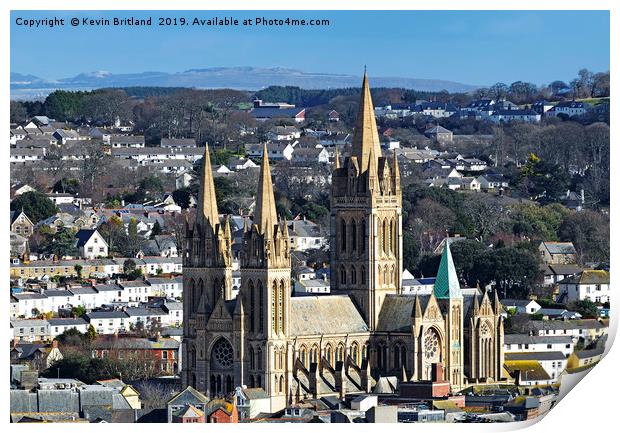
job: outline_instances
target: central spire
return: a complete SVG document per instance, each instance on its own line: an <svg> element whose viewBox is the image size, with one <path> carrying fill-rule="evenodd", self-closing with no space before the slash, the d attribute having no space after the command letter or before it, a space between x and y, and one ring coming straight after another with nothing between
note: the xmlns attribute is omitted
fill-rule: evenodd
<svg viewBox="0 0 620 433"><path fill-rule="evenodd" d="M368 164L372 147L374 156L377 159L381 154L380 142L376 123L374 109L369 86L367 74L365 70L364 74L360 101L352 144L352 156L356 156L361 170L364 171L368 168Z"/></svg>
<svg viewBox="0 0 620 433"><path fill-rule="evenodd" d="M437 299L453 299L462 298L462 294L455 267L449 245L449 238L446 238L443 252L437 273L434 288L434 294Z"/></svg>
<svg viewBox="0 0 620 433"><path fill-rule="evenodd" d="M217 206L214 182L212 173L210 157L208 145L205 143L205 153L203 159L202 176L200 184L200 190L198 208L200 212L198 216L203 218L210 223L214 229L219 222L219 216Z"/></svg>
<svg viewBox="0 0 620 433"><path fill-rule="evenodd" d="M258 224L258 228L261 233L264 233L268 227L272 229L277 222L277 217L274 194L268 156L267 144L265 143L263 147L263 156L261 166L258 189L256 200L254 223Z"/></svg>

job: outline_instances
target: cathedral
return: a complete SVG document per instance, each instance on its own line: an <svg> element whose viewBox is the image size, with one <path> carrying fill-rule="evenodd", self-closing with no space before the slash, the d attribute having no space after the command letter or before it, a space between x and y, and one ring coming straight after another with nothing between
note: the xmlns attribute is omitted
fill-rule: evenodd
<svg viewBox="0 0 620 433"><path fill-rule="evenodd" d="M500 302L496 294L460 287L448 243L444 248L434 287L430 293L401 294L401 279L403 268L401 179L396 155L384 157L381 149L368 80L365 73L352 144L348 156L341 158L337 151L332 176L330 235L331 295L292 297L290 241L286 222L277 215L266 144L260 169L253 222L244 228L240 258L241 287L236 298L232 294L232 239L229 219L219 217L209 153L205 148L196 217L193 223L186 222L183 255L184 310L183 383L211 396L230 393L238 386L263 388L270 397L272 412L307 398L371 392L379 377L395 376L401 381L413 382L434 380L438 365L453 392L473 384L502 382L503 360L503 325Z"/></svg>

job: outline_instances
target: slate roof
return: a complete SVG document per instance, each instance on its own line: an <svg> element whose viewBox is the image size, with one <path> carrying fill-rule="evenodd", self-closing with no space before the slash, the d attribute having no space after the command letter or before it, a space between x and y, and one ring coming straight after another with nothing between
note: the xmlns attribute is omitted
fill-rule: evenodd
<svg viewBox="0 0 620 433"><path fill-rule="evenodd" d="M549 380L550 378L549 374L544 369L538 361L530 360L516 360L510 361L506 360L504 365L513 378L519 370L521 373L521 380L536 381Z"/></svg>
<svg viewBox="0 0 620 433"><path fill-rule="evenodd" d="M558 282L558 284L610 284L610 275L608 271L602 270L584 270L579 274L572 277L566 278Z"/></svg>
<svg viewBox="0 0 620 433"><path fill-rule="evenodd" d="M505 360L508 361L530 360L541 361L550 361L565 360L566 356L562 352L558 351L551 351L549 352L531 352L509 353L505 353Z"/></svg>
<svg viewBox="0 0 620 433"><path fill-rule="evenodd" d="M167 405L186 405L205 404L210 400L206 396L190 386L189 386L170 399L167 403Z"/></svg>
<svg viewBox="0 0 620 433"><path fill-rule="evenodd" d="M576 251L572 242L543 242L543 244L550 254L576 254Z"/></svg>
<svg viewBox="0 0 620 433"><path fill-rule="evenodd" d="M306 109L302 108L289 108L265 107L254 107L250 112L251 115L256 118L292 118L296 116Z"/></svg>
<svg viewBox="0 0 620 433"><path fill-rule="evenodd" d="M79 247L83 247L90 239L93 236L96 231L95 229L81 229L74 235L77 239L76 246Z"/></svg>
<svg viewBox="0 0 620 433"><path fill-rule="evenodd" d="M367 332L368 328L362 317L350 298L347 296L305 296L291 298L291 327L290 332L292 336L331 334L344 333L342 334Z"/></svg>
<svg viewBox="0 0 620 433"><path fill-rule="evenodd" d="M411 332L411 319L416 297L409 295L387 295L382 305L377 324L377 331L392 332ZM422 309L423 312L431 295L419 295L418 297L424 306Z"/></svg>
<svg viewBox="0 0 620 433"><path fill-rule="evenodd" d="M127 318L129 317L125 312L121 311L93 311L85 315L89 320L98 319L108 319Z"/></svg>
<svg viewBox="0 0 620 433"><path fill-rule="evenodd" d="M573 342L572 337L568 336L533 336L525 334L504 334L504 344L572 344Z"/></svg>
<svg viewBox="0 0 620 433"><path fill-rule="evenodd" d="M536 330L560 330L583 329L601 329L606 327L595 319L583 319L581 320L555 320L535 321L529 322L529 328Z"/></svg>
<svg viewBox="0 0 620 433"><path fill-rule="evenodd" d="M53 319L48 319L50 326L77 326L86 325L87 323L84 319L80 318L51 318Z"/></svg>
<svg viewBox="0 0 620 433"><path fill-rule="evenodd" d="M157 340L153 340L146 338L141 338L125 337L115 338L99 337L91 343L92 348L97 349L148 349L168 349L170 350L179 349L180 343L176 340L169 338L161 338Z"/></svg>

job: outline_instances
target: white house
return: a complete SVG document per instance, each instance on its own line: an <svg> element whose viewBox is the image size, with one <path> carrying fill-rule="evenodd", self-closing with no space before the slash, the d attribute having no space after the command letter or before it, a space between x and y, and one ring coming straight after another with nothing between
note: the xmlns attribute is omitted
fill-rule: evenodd
<svg viewBox="0 0 620 433"><path fill-rule="evenodd" d="M86 314L84 317L95 329L98 334L116 334L122 331L129 331L129 317L124 311L94 311Z"/></svg>
<svg viewBox="0 0 620 433"><path fill-rule="evenodd" d="M328 238L322 233L319 225L309 220L304 219L302 220L293 220L288 222L288 226L291 245L292 250L297 251L304 251L314 249L320 249L328 245Z"/></svg>
<svg viewBox="0 0 620 433"><path fill-rule="evenodd" d="M525 314L535 314L542 308L536 301L532 300L510 299L504 299L500 301L506 311L512 311L516 313Z"/></svg>
<svg viewBox="0 0 620 433"><path fill-rule="evenodd" d="M567 359L573 351L576 339L572 336L567 335L563 336L537 335L516 334L505 334L504 339L504 349L505 353L541 352L561 352Z"/></svg>
<svg viewBox="0 0 620 433"><path fill-rule="evenodd" d="M27 319L25 320L11 320L10 324L12 331L13 340L23 341L23 342L46 341L50 339L49 322L43 319Z"/></svg>
<svg viewBox="0 0 620 433"><path fill-rule="evenodd" d="M108 254L108 245L104 238L99 233L96 229L81 229L76 234L76 246L79 252L79 257L86 259L94 259L100 257L106 257Z"/></svg>
<svg viewBox="0 0 620 433"><path fill-rule="evenodd" d="M248 388L244 385L235 389L236 406L238 411L239 419L255 418L262 413L269 413L271 410L270 399L266 392L261 388Z"/></svg>
<svg viewBox="0 0 620 433"><path fill-rule="evenodd" d="M182 297L183 289L183 280L181 276L169 278L159 277L149 277L146 281L151 287L151 292L152 296L165 297L169 299L179 299Z"/></svg>
<svg viewBox="0 0 620 433"><path fill-rule="evenodd" d="M594 302L601 303L610 302L610 287L609 289L610 276L609 272L604 270L584 270L579 274L572 277L565 278L558 283L559 289L559 301L566 303L588 299Z"/></svg>
<svg viewBox="0 0 620 433"><path fill-rule="evenodd" d="M89 325L88 322L81 318L53 318L48 320L50 333L50 336L52 339L70 329L74 329L82 333L86 333Z"/></svg>

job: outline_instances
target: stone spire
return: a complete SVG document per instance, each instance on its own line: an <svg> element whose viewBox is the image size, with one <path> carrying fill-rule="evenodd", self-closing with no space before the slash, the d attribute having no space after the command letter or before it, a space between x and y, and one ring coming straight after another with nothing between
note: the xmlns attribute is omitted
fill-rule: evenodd
<svg viewBox="0 0 620 433"><path fill-rule="evenodd" d="M208 221L214 229L219 222L219 216L217 206L215 190L208 145L205 145L205 151L201 176L200 188L198 206L198 218Z"/></svg>
<svg viewBox="0 0 620 433"><path fill-rule="evenodd" d="M394 180L394 191L398 191L400 188L400 173L398 161L397 156L396 149L394 149L393 156L391 173Z"/></svg>
<svg viewBox="0 0 620 433"><path fill-rule="evenodd" d="M366 72L364 74L360 101L352 143L352 151L351 155L357 157L359 165L361 171L366 171L371 153L371 149L374 150L375 159L381 156L381 150L379 137L376 123L375 114Z"/></svg>
<svg viewBox="0 0 620 433"><path fill-rule="evenodd" d="M437 299L453 299L462 298L462 294L449 246L448 238L445 241L445 245L434 285L434 294Z"/></svg>
<svg viewBox="0 0 620 433"><path fill-rule="evenodd" d="M338 146L336 146L335 155L334 167L335 169L339 169L340 167L340 155L339 151Z"/></svg>
<svg viewBox="0 0 620 433"><path fill-rule="evenodd" d="M271 231L277 222L277 218L274 194L268 157L267 144L263 145L263 156L261 166L254 218L254 224L256 224L259 232L264 234L267 230Z"/></svg>

